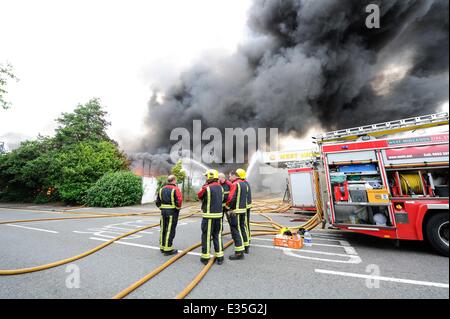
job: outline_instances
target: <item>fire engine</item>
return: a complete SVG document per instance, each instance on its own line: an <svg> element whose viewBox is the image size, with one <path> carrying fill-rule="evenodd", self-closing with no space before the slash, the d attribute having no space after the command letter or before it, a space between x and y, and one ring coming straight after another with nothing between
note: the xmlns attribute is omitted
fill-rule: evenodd
<svg viewBox="0 0 450 319"><path fill-rule="evenodd" d="M448 179L449 151L448 112L430 115L325 133L314 138L320 150L320 160L314 170L319 173L320 194L327 220L335 228L388 239L407 240L427 240L433 248L443 255L449 256L449 177ZM430 129L440 129L430 133ZM406 130L414 134L406 134ZM291 174L297 171L292 169Z"/></svg>

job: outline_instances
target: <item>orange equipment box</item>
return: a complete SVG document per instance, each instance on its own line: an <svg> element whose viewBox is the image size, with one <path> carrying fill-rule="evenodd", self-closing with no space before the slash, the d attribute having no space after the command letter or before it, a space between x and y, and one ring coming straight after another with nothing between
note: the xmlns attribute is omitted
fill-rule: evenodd
<svg viewBox="0 0 450 319"><path fill-rule="evenodd" d="M303 238L298 239L298 238L291 236L293 237L284 236L286 237L279 238L275 237L273 240L275 246L282 247L290 248L295 249L301 249L303 246Z"/></svg>
<svg viewBox="0 0 450 319"><path fill-rule="evenodd" d="M368 199L369 203L389 203L389 194L387 189L374 189L372 190L367 190Z"/></svg>

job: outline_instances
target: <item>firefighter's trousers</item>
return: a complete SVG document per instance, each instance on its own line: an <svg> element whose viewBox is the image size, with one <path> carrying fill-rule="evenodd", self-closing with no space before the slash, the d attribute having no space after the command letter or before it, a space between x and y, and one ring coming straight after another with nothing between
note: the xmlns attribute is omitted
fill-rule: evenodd
<svg viewBox="0 0 450 319"><path fill-rule="evenodd" d="M250 245L251 240L251 236L250 219L251 210L249 207L246 212L246 222L247 228L248 244Z"/></svg>
<svg viewBox="0 0 450 319"><path fill-rule="evenodd" d="M224 256L222 236L223 226L223 217L219 218L203 218L201 226L202 234L201 238L202 246L202 252L201 259L210 259L211 243L211 239L214 246L215 253L215 257L219 258Z"/></svg>
<svg viewBox="0 0 450 319"><path fill-rule="evenodd" d="M160 245L160 249L165 252L170 252L174 250L173 245L173 241L175 237L179 214L179 210L175 209L161 209L160 232L160 239L159 241Z"/></svg>
<svg viewBox="0 0 450 319"><path fill-rule="evenodd" d="M249 246L249 235L247 226L246 221L246 213L233 213L233 211L229 211L229 221L231 232L232 238L234 242L236 252L242 252L245 248L245 247Z"/></svg>

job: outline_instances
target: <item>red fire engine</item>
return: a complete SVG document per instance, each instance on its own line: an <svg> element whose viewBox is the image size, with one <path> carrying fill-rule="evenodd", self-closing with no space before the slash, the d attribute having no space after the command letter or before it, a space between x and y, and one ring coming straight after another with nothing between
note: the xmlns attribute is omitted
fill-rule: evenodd
<svg viewBox="0 0 450 319"><path fill-rule="evenodd" d="M448 112L431 115L327 133L315 138L321 152L321 187L325 192L322 200L329 223L337 228L383 238L406 240L427 240L439 253L449 256L449 180L448 176L449 154ZM429 128L438 128L443 128L441 132L418 134ZM413 134L398 134L405 131L416 132Z"/></svg>

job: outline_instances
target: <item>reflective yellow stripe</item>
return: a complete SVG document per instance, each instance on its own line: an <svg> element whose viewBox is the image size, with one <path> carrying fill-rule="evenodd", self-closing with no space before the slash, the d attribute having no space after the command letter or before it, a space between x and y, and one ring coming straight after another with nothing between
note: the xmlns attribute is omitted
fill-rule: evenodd
<svg viewBox="0 0 450 319"><path fill-rule="evenodd" d="M162 215L161 214L160 227L160 248L164 249L163 236L164 223L164 219Z"/></svg>
<svg viewBox="0 0 450 319"><path fill-rule="evenodd" d="M219 251L220 252L216 253L216 257L222 257L224 256L223 247L222 237L223 225L223 221L221 218L220 223L220 229L218 237L219 247Z"/></svg>
<svg viewBox="0 0 450 319"><path fill-rule="evenodd" d="M240 208L240 202L241 190L240 183L237 183L237 190L238 192L236 204L236 210L239 210Z"/></svg>
<svg viewBox="0 0 450 319"><path fill-rule="evenodd" d="M240 215L237 215L237 227L239 235L241 239L241 242L244 243L243 237L240 226ZM243 246L240 246L235 248L235 251L240 251L236 249L240 248L239 249L242 247L242 251L244 248Z"/></svg>
<svg viewBox="0 0 450 319"><path fill-rule="evenodd" d="M245 247L243 246L238 246L240 247L235 247L235 251L238 252L244 251L245 249Z"/></svg>
<svg viewBox="0 0 450 319"><path fill-rule="evenodd" d="M177 208L173 205L169 205L163 204L165 205L161 205L160 208L163 209L172 209Z"/></svg>
<svg viewBox="0 0 450 319"><path fill-rule="evenodd" d="M244 225L245 223L244 230L245 231L247 238L247 242L244 242L244 246L249 246L249 239L250 239L248 227L247 220L247 214L245 214L244 217Z"/></svg>
<svg viewBox="0 0 450 319"><path fill-rule="evenodd" d="M246 213L246 224L248 228L248 237L250 243L251 237L250 221L251 220L250 215L250 211L247 215Z"/></svg>
<svg viewBox="0 0 450 319"><path fill-rule="evenodd" d="M237 214L241 214L246 213L246 209L237 209L230 212Z"/></svg>
<svg viewBox="0 0 450 319"><path fill-rule="evenodd" d="M175 193L175 189L172 189L171 196L171 202L173 207L175 208L176 204L175 206L175 199L174 197Z"/></svg>
<svg viewBox="0 0 450 319"><path fill-rule="evenodd" d="M206 213L202 214L203 219L204 218L211 219L221 218L223 217L223 213Z"/></svg>
<svg viewBox="0 0 450 319"><path fill-rule="evenodd" d="M211 199L211 192L210 187L207 187L207 209L206 214L209 214L210 213Z"/></svg>
<svg viewBox="0 0 450 319"><path fill-rule="evenodd" d="M169 219L169 224L167 228L167 231L165 241L164 250L166 251L170 251L171 249L172 248L168 246L169 237L171 229L172 223L172 218L174 217L170 216Z"/></svg>
<svg viewBox="0 0 450 319"><path fill-rule="evenodd" d="M246 201L246 208L248 208L248 204L249 206L248 201L249 187L247 183L246 185L247 194Z"/></svg>
<svg viewBox="0 0 450 319"><path fill-rule="evenodd" d="M211 222L213 221L209 220L208 221L207 238L207 253L209 257L210 255L210 250L211 234Z"/></svg>

